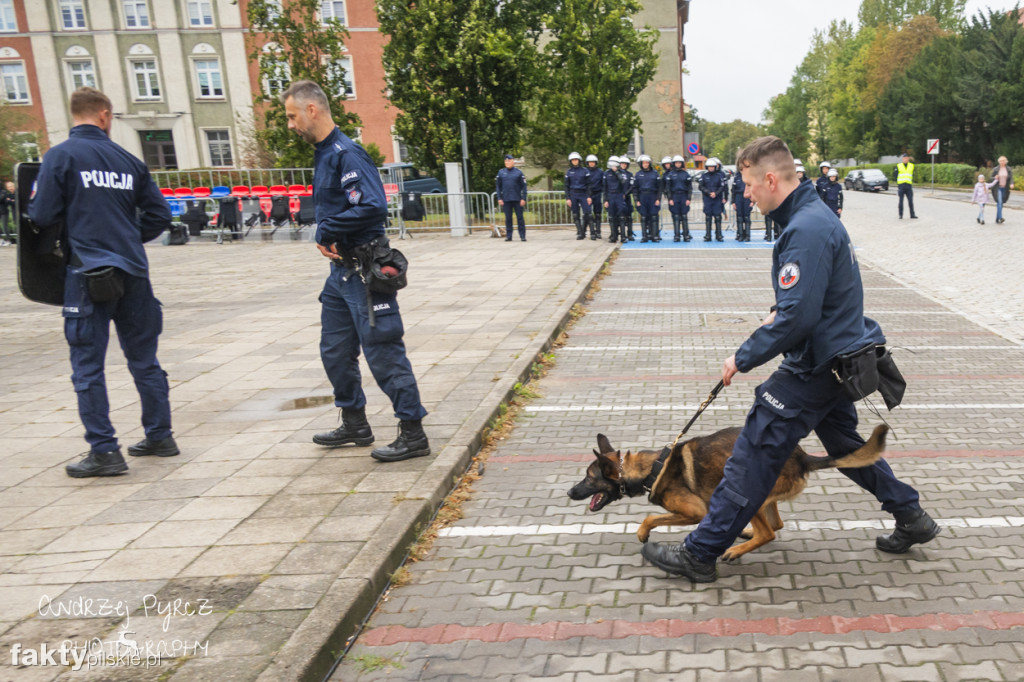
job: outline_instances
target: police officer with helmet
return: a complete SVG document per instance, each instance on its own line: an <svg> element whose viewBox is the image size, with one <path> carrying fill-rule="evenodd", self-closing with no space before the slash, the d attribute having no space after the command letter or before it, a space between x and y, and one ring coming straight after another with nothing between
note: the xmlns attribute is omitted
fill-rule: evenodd
<svg viewBox="0 0 1024 682"><path fill-rule="evenodd" d="M642 242L660 241L660 234L658 234L658 214L660 210L661 180L657 170L653 167L651 157L645 153L638 158L640 168L634 177L634 200L641 218Z"/></svg>
<svg viewBox="0 0 1024 682"><path fill-rule="evenodd" d="M725 241L722 232L722 217L728 196L728 188L726 176L721 169L721 162L713 156L705 162L706 172L699 177L698 186L702 194L706 226L705 242L711 242L712 221L714 221L716 241Z"/></svg>
<svg viewBox="0 0 1024 682"><path fill-rule="evenodd" d="M831 167L827 161L822 161L819 165L820 176L815 182L816 191L824 200L825 194L825 190L829 183L828 175Z"/></svg>
<svg viewBox="0 0 1024 682"><path fill-rule="evenodd" d="M580 154L574 151L568 157L570 165L564 176L564 188L567 206L570 208L577 231L576 240L585 240L588 225L590 225L592 209L592 203L589 193L589 179L590 171L582 166L582 158Z"/></svg>
<svg viewBox="0 0 1024 682"><path fill-rule="evenodd" d="M630 159L626 154L619 156L619 173L624 178L626 183L625 198L625 212L623 216L624 220L619 229L624 233L625 237L622 241L635 241L635 235L633 229L633 221L635 189L634 184L634 174L629 171Z"/></svg>
<svg viewBox="0 0 1024 682"><path fill-rule="evenodd" d="M592 210L590 236L591 240L596 240L601 238L602 197L604 173L598 167L598 156L589 153L585 159L588 172L588 196Z"/></svg>
<svg viewBox="0 0 1024 682"><path fill-rule="evenodd" d="M43 227L65 222L71 259L66 273L63 313L79 413L90 450L82 461L65 466L68 475L77 478L120 475L128 470L110 419L104 367L112 320L140 398L145 439L127 449L131 456L174 456L180 453L172 435L168 380L155 355L162 326L161 304L153 295L144 243L155 238L171 225L170 209L143 163L108 138L113 118L111 101L97 89L82 87L71 93L70 111L74 124L67 140L51 148L43 158L33 199L27 212L30 219Z"/></svg>
<svg viewBox="0 0 1024 682"><path fill-rule="evenodd" d="M776 302L764 321L722 366L722 384L729 386L737 372L750 372L782 354L782 364L754 391L755 398L706 513L694 531L681 544L646 543L641 554L664 571L706 584L717 579L716 562L730 547L768 497L796 444L813 430L831 457L847 456L866 444L857 431L858 415L854 404L832 372L836 356L868 348L873 355L885 338L877 322L864 316L864 290L851 238L837 217L824 206L811 185L797 182L790 150L780 138L770 136L757 139L740 152L737 163L752 200L785 227L773 251L772 281ZM897 479L884 457L869 466L837 470L878 499L883 510L895 516L895 531L876 537L875 548L888 553L906 553L913 545L928 542L938 535L940 528L921 507L918 491Z"/></svg>
<svg viewBox="0 0 1024 682"><path fill-rule="evenodd" d="M838 171L835 169L830 169L827 174L828 182L821 191L821 197L830 210L835 213L838 217L841 217L843 205L843 188L842 184L838 182Z"/></svg>
<svg viewBox="0 0 1024 682"><path fill-rule="evenodd" d="M665 195L666 191L667 174L672 170L672 160L670 156L667 155L662 158L660 164L660 180L659 195ZM661 213L659 210L658 219L658 227L657 231L660 239L661 225Z"/></svg>
<svg viewBox="0 0 1024 682"><path fill-rule="evenodd" d="M333 121L327 96L316 83L306 80L292 83L281 96L290 129L315 146L313 190L317 228L315 238L319 252L330 260L330 270L321 293L321 359L334 391L334 403L342 410L342 424L333 431L315 434L313 442L322 446L368 445L375 440L365 414L366 397L362 388L359 364L360 349L380 389L389 397L399 423L396 441L371 451L371 457L381 462L395 462L430 454L429 442L421 424L425 411L403 340L404 330L395 292L385 293L371 290L363 277L378 251L390 249L385 233L388 203L377 169L363 148L343 133Z"/></svg>
<svg viewBox="0 0 1024 682"><path fill-rule="evenodd" d="M752 206L752 202L745 194L746 186L742 177L742 173L737 171L733 177L732 189L731 193L732 199L732 204L736 221L736 241L744 242L749 241L751 221L750 216Z"/></svg>
<svg viewBox="0 0 1024 682"><path fill-rule="evenodd" d="M607 162L607 169L604 174L603 183L604 206L607 211L610 229L610 236L609 243L623 242L627 240L624 228L625 223L626 199L626 193L628 189L628 179L621 171L618 157L612 155Z"/></svg>
<svg viewBox="0 0 1024 682"><path fill-rule="evenodd" d="M664 176L664 192L669 204L669 208L673 223L673 242L679 242L682 234L682 239L687 242L692 240L688 227L688 213L690 209L692 185L692 180L684 165L684 159L682 155L676 155L671 159L673 168Z"/></svg>

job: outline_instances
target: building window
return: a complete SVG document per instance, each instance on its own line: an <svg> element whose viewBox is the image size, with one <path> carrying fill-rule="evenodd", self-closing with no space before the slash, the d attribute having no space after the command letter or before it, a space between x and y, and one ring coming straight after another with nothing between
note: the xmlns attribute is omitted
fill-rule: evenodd
<svg viewBox="0 0 1024 682"><path fill-rule="evenodd" d="M233 166L233 159L230 140L230 135L228 130L205 130L207 140L210 158L210 165L216 167L228 167Z"/></svg>
<svg viewBox="0 0 1024 682"><path fill-rule="evenodd" d="M136 96L136 100L159 100L161 96L158 73L155 60L141 60L132 62L132 68L135 80Z"/></svg>
<svg viewBox="0 0 1024 682"><path fill-rule="evenodd" d="M72 61L68 62L68 67L70 79L71 89L75 90L81 87L96 87L96 80L95 76L94 65L90 59L86 61Z"/></svg>
<svg viewBox="0 0 1024 682"><path fill-rule="evenodd" d="M150 28L150 23L147 4L145 0L123 0L123 5L126 27L131 29L138 28Z"/></svg>
<svg viewBox="0 0 1024 682"><path fill-rule="evenodd" d="M341 88L335 94L339 97L344 97L348 99L354 99L356 95L355 91L353 66L351 57L344 57L334 62L334 69L331 74L333 78L335 76L340 76L343 81Z"/></svg>
<svg viewBox="0 0 1024 682"><path fill-rule="evenodd" d="M13 0L0 0L0 31L7 32L17 32L17 27L16 17L14 9Z"/></svg>
<svg viewBox="0 0 1024 682"><path fill-rule="evenodd" d="M8 63L0 65L0 73L2 73L4 91L4 97L8 103L17 104L28 104L30 101L25 68L23 63Z"/></svg>
<svg viewBox="0 0 1024 682"><path fill-rule="evenodd" d="M327 25L332 19L345 26L346 21L345 16L345 4L343 0L326 0L321 3L321 21L323 25Z"/></svg>
<svg viewBox="0 0 1024 682"><path fill-rule="evenodd" d="M195 60L195 66L198 84L199 98L222 98L224 94L222 79L219 64L219 60L214 59L208 60Z"/></svg>
<svg viewBox="0 0 1024 682"><path fill-rule="evenodd" d="M59 0L59 9L61 17L62 27L67 30L82 29L86 28L84 4L83 0Z"/></svg>
<svg viewBox="0 0 1024 682"><path fill-rule="evenodd" d="M283 11L282 0L267 0L266 5L266 10L269 19L274 20L280 17Z"/></svg>
<svg viewBox="0 0 1024 682"><path fill-rule="evenodd" d="M210 0L189 0L187 4L189 23L191 27L213 26L212 5Z"/></svg>
<svg viewBox="0 0 1024 682"><path fill-rule="evenodd" d="M271 98L279 97L285 90L291 82L290 65L285 59L277 59L268 63L268 71L264 78L264 90L267 96Z"/></svg>

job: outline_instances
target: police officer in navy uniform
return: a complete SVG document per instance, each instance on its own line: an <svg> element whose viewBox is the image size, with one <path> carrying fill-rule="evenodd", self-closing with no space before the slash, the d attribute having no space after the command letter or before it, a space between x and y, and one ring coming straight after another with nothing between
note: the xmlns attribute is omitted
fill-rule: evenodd
<svg viewBox="0 0 1024 682"><path fill-rule="evenodd" d="M369 445L375 440L365 414L366 399L362 386L358 359L361 348L378 386L390 399L399 422L398 437L391 444L374 449L370 455L381 462L392 462L431 454L421 421L426 415L403 341L404 330L395 293L369 292L362 276L362 254L370 247L386 248L385 225L388 204L377 169L366 152L334 124L325 92L315 83L309 80L293 82L282 96L289 128L315 146L313 195L317 225L315 238L318 250L332 263L320 297L322 303L320 352L323 364L334 391L335 405L342 409L342 424L333 431L315 434L312 442L329 447Z"/></svg>
<svg viewBox="0 0 1024 682"><path fill-rule="evenodd" d="M619 173L621 177L625 178L625 207L623 216L623 220L620 224L620 230L625 235L622 241L634 241L635 237L633 225L634 201L635 194L634 179L634 174L629 171L630 160L626 154L619 157Z"/></svg>
<svg viewBox="0 0 1024 682"><path fill-rule="evenodd" d="M749 241L751 221L750 217L752 206L751 200L745 196L746 187L742 177L742 173L737 170L733 177L732 190L731 189L732 204L736 221L736 241L744 242Z"/></svg>
<svg viewBox="0 0 1024 682"><path fill-rule="evenodd" d="M155 238L171 225L170 209L150 175L146 165L108 138L113 117L111 101L99 91L85 86L71 93L70 108L74 125L67 140L47 151L42 163L28 217L41 226L65 222L71 255L65 282L63 316L80 416L90 450L83 460L66 466L67 474L75 478L120 475L128 470L110 419L104 367L112 320L139 395L145 438L128 449L129 455L170 457L180 453L172 435L168 380L155 355L162 326L161 304L153 295L144 243Z"/></svg>
<svg viewBox="0 0 1024 682"><path fill-rule="evenodd" d="M713 157L705 162L706 172L699 177L698 186L702 194L706 226L705 242L711 242L712 221L714 221L716 241L725 241L722 232L722 216L728 195L728 187L726 177L721 168L721 162Z"/></svg>
<svg viewBox="0 0 1024 682"><path fill-rule="evenodd" d="M863 315L863 286L850 237L837 217L819 200L812 186L797 182L791 155L782 139L770 136L757 139L740 152L737 166L744 175L748 195L785 227L773 250L772 274L776 303L762 324L723 365L722 380L727 387L737 372L748 372L783 354L782 364L755 392L755 400L725 468L723 478L711 497L707 515L681 545L646 543L641 553L664 571L685 576L693 582L713 582L717 577L716 561L732 544L766 499L798 442L813 430L832 458L852 453L866 443L857 432L857 411L830 370L837 355L886 341L877 323ZM884 458L869 467L838 470L876 497L897 522L893 533L876 538L876 548L889 553L905 553L912 545L931 541L940 529L920 505L918 491L897 479Z"/></svg>
<svg viewBox="0 0 1024 682"><path fill-rule="evenodd" d="M672 158L667 155L662 157L660 164L660 181L659 194L663 196L666 195L667 190L666 189L668 178L668 174L672 169ZM661 213L659 210L658 219L658 227L657 232L660 241L661 223ZM668 206L664 202L662 206Z"/></svg>
<svg viewBox="0 0 1024 682"><path fill-rule="evenodd" d="M821 196L828 208L840 218L842 214L843 202L843 188L842 184L838 182L838 171L835 169L830 169L827 174L828 181L821 191Z"/></svg>
<svg viewBox="0 0 1024 682"><path fill-rule="evenodd" d="M679 242L682 234L682 239L687 242L692 240L688 227L688 213L690 209L692 186L692 180L688 172L684 167L684 158L680 155L676 155L671 159L673 168L664 176L664 192L669 204L669 208L673 223L673 242Z"/></svg>
<svg viewBox="0 0 1024 682"><path fill-rule="evenodd" d="M504 211L506 219L506 241L512 241L512 216L514 211L517 221L519 234L521 241L526 241L524 215L527 193L526 179L522 171L515 167L514 158L510 153L504 156L504 168L500 169L496 177L496 193L499 205Z"/></svg>
<svg viewBox="0 0 1024 682"><path fill-rule="evenodd" d="M634 183L634 200L641 219L641 229L642 243L660 241L657 222L660 209L661 179L657 170L653 167L651 157L643 153L638 159L640 167L633 179Z"/></svg>
<svg viewBox="0 0 1024 682"><path fill-rule="evenodd" d="M603 183L604 206L608 214L610 233L609 243L620 241L624 243L627 239L625 232L626 191L628 190L628 179L621 171L618 157L612 155L607 162L607 169L604 174Z"/></svg>
<svg viewBox="0 0 1024 682"><path fill-rule="evenodd" d="M592 208L592 202L589 193L589 181L590 171L582 166L582 156L577 152L571 152L569 156L570 167L566 172L564 178L564 187L566 202L571 211L577 230L577 240L584 240L591 220Z"/></svg>
<svg viewBox="0 0 1024 682"><path fill-rule="evenodd" d="M601 239L602 202L604 173L598 167L598 156L589 153L585 159L588 172L588 194L592 211L591 218L590 236L591 240Z"/></svg>
<svg viewBox="0 0 1024 682"><path fill-rule="evenodd" d="M831 167L827 161L822 161L819 165L819 178L814 181L816 190L823 199L825 198L825 190L829 183L829 179L828 175Z"/></svg>

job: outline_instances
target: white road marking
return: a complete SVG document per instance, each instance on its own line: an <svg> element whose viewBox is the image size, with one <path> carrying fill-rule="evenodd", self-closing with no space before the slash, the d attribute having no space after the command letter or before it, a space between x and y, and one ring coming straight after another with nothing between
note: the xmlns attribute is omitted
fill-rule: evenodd
<svg viewBox="0 0 1024 682"><path fill-rule="evenodd" d="M589 535L602 533L635 534L639 527L638 523L576 523L572 524L539 524L519 526L451 526L443 528L437 533L441 537L492 537L517 535L526 536L561 535ZM829 521L786 521L783 530L809 531L818 530L850 531L863 529L876 530L887 530L893 527L892 520L833 520ZM1002 517L957 518L934 519L943 528L991 528L1024 527L1024 517L1008 516ZM667 526L653 529L654 533L677 532L683 526Z"/></svg>
<svg viewBox="0 0 1024 682"><path fill-rule="evenodd" d="M699 409L699 403L689 404L622 405L569 405L561 406L557 405L541 406L529 405L524 408L526 412L536 413L573 412L677 411L694 411ZM934 403L932 404L901 404L896 410L1024 410L1024 403ZM710 411L723 411L728 410L747 411L751 408L749 402L741 405L710 405L706 409Z"/></svg>

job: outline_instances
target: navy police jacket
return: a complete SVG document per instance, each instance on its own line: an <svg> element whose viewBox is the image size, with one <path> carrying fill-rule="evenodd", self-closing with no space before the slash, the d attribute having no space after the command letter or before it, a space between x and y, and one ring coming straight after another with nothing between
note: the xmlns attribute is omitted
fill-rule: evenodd
<svg viewBox="0 0 1024 682"><path fill-rule="evenodd" d="M593 167L587 166L588 174L588 194L595 199L600 199L603 190L604 178L604 172L595 166Z"/></svg>
<svg viewBox="0 0 1024 682"><path fill-rule="evenodd" d="M814 182L816 190L823 200L825 197L825 193L830 181L828 180L827 176L821 176L816 180Z"/></svg>
<svg viewBox="0 0 1024 682"><path fill-rule="evenodd" d="M692 179L687 171L683 168L677 169L674 168L663 176L664 194L670 198L683 194L688 201L692 188Z"/></svg>
<svg viewBox="0 0 1024 682"><path fill-rule="evenodd" d="M711 208L717 208L716 204L721 206L728 197L728 187L726 175L719 169L713 172L707 172L701 175L698 181L699 188L702 193L705 211ZM715 198L710 197L711 193L715 193Z"/></svg>
<svg viewBox="0 0 1024 682"><path fill-rule="evenodd" d="M39 225L52 225L64 220L67 229L71 252L82 264L78 269L85 271L108 266L114 266L134 276L147 277L148 262L143 243L156 237L171 226L170 207L152 179L145 164L113 141L96 125L78 125L71 129L68 139L49 150L42 161L34 197L29 207L29 217Z"/></svg>
<svg viewBox="0 0 1024 682"><path fill-rule="evenodd" d="M634 177L634 194L660 194L661 180L657 171L653 167L650 169L642 169L638 170Z"/></svg>
<svg viewBox="0 0 1024 682"><path fill-rule="evenodd" d="M635 190L635 184L634 175L632 172L620 168L619 173L621 178L625 178L624 183L623 193L628 196L634 194Z"/></svg>
<svg viewBox="0 0 1024 682"><path fill-rule="evenodd" d="M774 322L756 329L735 354L736 367L744 373L767 362L780 353L785 355L781 367L797 374L816 374L828 370L836 355L859 349L872 342L881 344L886 341L878 324L863 314L863 289L859 268L848 233L836 215L825 206L810 183L801 183L769 216L784 228L773 249L772 277L776 300Z"/></svg>
<svg viewBox="0 0 1024 682"><path fill-rule="evenodd" d="M565 193L566 198L573 196L579 197L586 196L589 190L590 182L589 184L590 171L582 166L571 166L566 172L564 177Z"/></svg>
<svg viewBox="0 0 1024 682"><path fill-rule="evenodd" d="M821 188L820 195L827 205L834 210L843 208L843 185L837 181L835 182L829 182Z"/></svg>
<svg viewBox="0 0 1024 682"><path fill-rule="evenodd" d="M517 168L506 168L502 167L499 171L496 177L496 191L497 199L503 201L523 201L527 199L527 186L525 177L521 170Z"/></svg>
<svg viewBox="0 0 1024 682"><path fill-rule="evenodd" d="M752 206L752 201L744 196L745 194L746 186L742 178L742 173L738 171L733 175L732 194L732 201L731 203L735 205L738 212L745 217L750 213Z"/></svg>
<svg viewBox="0 0 1024 682"><path fill-rule="evenodd" d="M604 201L611 201L613 197L617 198L623 196L627 189L627 179L620 170L607 169L603 176Z"/></svg>
<svg viewBox="0 0 1024 682"><path fill-rule="evenodd" d="M327 137L315 145L313 193L317 226L315 238L318 244L329 246L336 243L339 248L353 248L385 234L385 223L387 215L387 200L379 174L373 162L364 149L335 127Z"/></svg>

